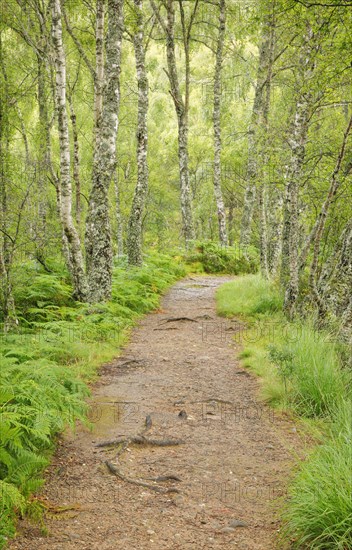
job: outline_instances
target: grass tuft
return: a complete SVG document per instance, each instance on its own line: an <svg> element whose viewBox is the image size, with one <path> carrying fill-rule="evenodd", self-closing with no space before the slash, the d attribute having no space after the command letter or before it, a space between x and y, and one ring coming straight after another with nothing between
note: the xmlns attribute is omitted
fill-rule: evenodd
<svg viewBox="0 0 352 550"><path fill-rule="evenodd" d="M226 317L239 316L252 316L258 314L263 314L277 312L282 309L282 298L274 285L270 284L258 274L239 277L234 281L225 284L221 286L217 293L218 305L218 313Z"/></svg>
<svg viewBox="0 0 352 550"><path fill-rule="evenodd" d="M352 400L345 400L339 407L332 419L333 424L328 439L314 450L307 461L301 466L289 489L289 499L283 511L284 526L282 534L285 540L292 541L291 548L306 549L311 548L324 550L337 549L345 550L352 547L352 408Z"/></svg>

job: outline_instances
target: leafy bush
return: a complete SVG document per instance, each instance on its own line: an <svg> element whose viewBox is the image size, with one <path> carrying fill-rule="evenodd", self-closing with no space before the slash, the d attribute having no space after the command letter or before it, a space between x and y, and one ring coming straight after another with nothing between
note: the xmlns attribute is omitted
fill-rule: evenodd
<svg viewBox="0 0 352 550"><path fill-rule="evenodd" d="M224 247L212 242L196 243L195 250L191 252L185 257L185 261L191 266L195 266L198 270L200 265L206 273L227 273L237 275L243 273L253 273L257 271L258 267L258 257L255 249L250 247L244 251L236 246L232 246Z"/></svg>
<svg viewBox="0 0 352 550"><path fill-rule="evenodd" d="M290 351L277 349L275 346L270 346L269 351L269 357L272 362L275 363L278 368L279 375L284 384L285 390L285 395L287 398L288 390L287 384L289 380L292 379L294 368L293 354Z"/></svg>

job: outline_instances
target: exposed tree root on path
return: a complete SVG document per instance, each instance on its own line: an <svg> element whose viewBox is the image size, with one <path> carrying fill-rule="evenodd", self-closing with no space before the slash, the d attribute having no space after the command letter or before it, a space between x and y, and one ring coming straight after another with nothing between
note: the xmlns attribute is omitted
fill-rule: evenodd
<svg viewBox="0 0 352 550"><path fill-rule="evenodd" d="M180 445L185 443L185 441L180 439L155 439L147 438L142 435L138 435L128 438L120 437L114 440L106 441L99 443L94 446L98 447L102 447L115 446L126 443L131 444L145 445L165 447L166 446L173 446Z"/></svg>
<svg viewBox="0 0 352 550"><path fill-rule="evenodd" d="M170 493L179 493L180 491L176 488L164 488L137 480L129 478L123 474L121 472L116 466L107 460L106 459L105 463L111 473L122 480L128 483L135 485L144 487L156 492L165 494ZM165 481L169 479L175 479L176 476L160 476L159 478L155 478L161 481Z"/></svg>

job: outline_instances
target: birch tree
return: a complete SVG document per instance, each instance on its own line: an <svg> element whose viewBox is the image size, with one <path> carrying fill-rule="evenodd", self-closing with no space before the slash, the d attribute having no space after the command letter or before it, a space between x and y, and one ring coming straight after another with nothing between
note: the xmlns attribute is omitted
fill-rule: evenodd
<svg viewBox="0 0 352 550"><path fill-rule="evenodd" d="M46 205L44 199L46 195L47 175L49 171L51 146L50 148L50 126L48 109L47 90L48 54L49 56L49 40L46 30L46 19L47 13L39 8L36 11L39 22L39 29L36 53L38 72L37 86L38 94L39 120L38 128L39 140L38 154L39 166L38 189L40 200L38 209L39 219L39 236L40 240L38 248L39 253L42 253L45 241L46 219Z"/></svg>
<svg viewBox="0 0 352 550"><path fill-rule="evenodd" d="M127 241L128 261L130 265L142 265L142 226L143 216L148 188L148 165L147 160L148 138L147 120L148 108L148 81L145 62L144 27L143 4L142 0L134 0L134 5L136 17L136 30L133 37L133 42L135 54L138 89L138 105L137 136L137 184L134 192L134 196L128 226L128 236Z"/></svg>
<svg viewBox="0 0 352 550"><path fill-rule="evenodd" d="M285 298L284 307L285 311L290 318L294 317L296 303L299 291L299 272L298 249L299 243L298 234L299 222L298 218L299 214L298 210L299 190L306 147L309 120L313 101L313 94L311 88L312 77L314 73L315 65L314 56L317 50L317 37L313 32L310 22L306 20L306 28L302 47L299 59L298 74L298 88L296 98L294 119L289 139L291 154L285 177L286 184L285 195L281 277L285 287Z"/></svg>
<svg viewBox="0 0 352 550"><path fill-rule="evenodd" d="M333 173L332 174L329 190L326 198L322 206L319 216L315 225L316 229L315 230L313 257L310 269L309 282L310 290L314 301L317 306L321 316L325 315L327 311L327 307L318 290L316 282L321 240L325 227L330 206L336 195L339 187L341 166L345 155L347 142L349 136L352 128L352 116L351 116L344 134L342 143Z"/></svg>
<svg viewBox="0 0 352 550"><path fill-rule="evenodd" d="M113 256L109 212L108 192L116 165L116 144L118 125L118 116L120 97L120 85L119 81L121 65L121 51L123 27L123 0L108 0L108 29L106 41L106 53L105 76L102 113L100 119L99 130L95 144L93 163L92 184L89 200L88 214L86 222L86 255L87 273L89 284L89 301L96 302L108 299L111 293L112 271L112 260Z"/></svg>
<svg viewBox="0 0 352 550"><path fill-rule="evenodd" d="M247 250L251 240L252 221L256 198L256 188L258 176L258 147L259 133L263 118L263 114L265 98L265 88L268 76L268 70L270 63L270 50L272 31L272 21L271 16L267 14L263 22L262 26L257 74L254 99L250 124L248 131L248 149L247 178L242 219L241 224L240 245Z"/></svg>
<svg viewBox="0 0 352 550"><path fill-rule="evenodd" d="M214 78L214 101L213 118L214 140L214 173L213 177L215 198L216 202L219 228L219 238L222 245L226 246L228 243L226 224L226 214L221 185L221 152L222 148L221 139L221 76L226 25L226 5L225 0L219 0L219 29L217 42Z"/></svg>
<svg viewBox="0 0 352 550"><path fill-rule="evenodd" d="M177 117L178 127L178 153L180 178L181 206L183 233L187 247L194 238L194 232L191 199L191 195L189 175L189 154L188 150L189 114L190 74L190 52L191 32L195 16L198 8L199 0L195 0L193 8L187 24L182 0L178 1L180 12L183 45L185 57L185 92L184 99L181 92L180 83L176 60L175 29L175 17L174 0L166 0L165 4L166 8L166 22L162 17L158 8L153 0L150 0L154 13L158 20L166 38L166 42L167 64L168 68L166 72L170 83L170 93L173 100Z"/></svg>
<svg viewBox="0 0 352 550"><path fill-rule="evenodd" d="M97 134L99 130L100 118L102 113L103 101L104 71L104 34L105 12L105 0L97 0L96 7L96 31L95 35L96 47L96 65L95 72L93 73L95 93L94 94L94 103L95 139L98 138Z"/></svg>
<svg viewBox="0 0 352 550"><path fill-rule="evenodd" d="M69 103L70 117L72 129L73 147L73 177L75 185L75 214L77 227L79 228L81 224L81 213L82 209L81 202L81 190L80 167L80 152L78 135L77 120L76 112L74 106L73 100L71 92L69 98Z"/></svg>
<svg viewBox="0 0 352 550"><path fill-rule="evenodd" d="M53 0L52 5L52 35L55 60L56 86L55 85L60 152L60 209L61 221L68 244L70 259L68 267L70 269L73 282L75 296L79 300L84 301L87 297L88 290L84 267L84 263L80 239L72 218L72 192L70 168L70 148L68 122L66 99L66 64L62 33L62 17L60 0Z"/></svg>
<svg viewBox="0 0 352 550"><path fill-rule="evenodd" d="M2 284L1 293L3 314L4 318L4 331L6 332L16 324L16 314L10 272L11 263L10 260L11 250L10 252L11 242L7 227L7 213L8 207L7 202L8 160L9 138L9 125L7 108L8 102L0 101L0 272ZM2 38L0 35L0 86L1 98L8 100L7 76L5 71L2 48Z"/></svg>
<svg viewBox="0 0 352 550"><path fill-rule="evenodd" d="M123 241L123 228L121 211L120 196L120 192L118 174L116 174L114 178L115 202L115 210L116 230L117 252L118 257L122 257L124 252Z"/></svg>
<svg viewBox="0 0 352 550"><path fill-rule="evenodd" d="M270 247L269 249L268 230L273 228L268 226L268 220L273 221L272 216L270 220L268 209L274 204L268 202L267 189L267 182L270 177L268 173L269 153L268 149L269 129L269 114L271 102L271 96L272 76L274 59L275 39L275 27L276 23L275 19L274 6L270 5L270 12L268 16L269 35L267 56L266 63L266 77L263 92L262 123L262 128L260 134L260 142L258 145L258 151L262 156L263 159L262 180L259 185L259 199L258 203L259 207L260 235L260 260L261 272L264 277L269 279L272 274L270 270L269 257ZM280 228L277 219L273 222Z"/></svg>
<svg viewBox="0 0 352 550"><path fill-rule="evenodd" d="M90 74L94 84L94 98L93 102L94 120L94 151L96 148L96 142L98 138L100 122L102 112L103 102L104 74L104 36L105 14L105 8L106 0L96 0L95 15L95 68L86 50L75 33L70 23L68 15L64 10L64 16L66 28Z"/></svg>

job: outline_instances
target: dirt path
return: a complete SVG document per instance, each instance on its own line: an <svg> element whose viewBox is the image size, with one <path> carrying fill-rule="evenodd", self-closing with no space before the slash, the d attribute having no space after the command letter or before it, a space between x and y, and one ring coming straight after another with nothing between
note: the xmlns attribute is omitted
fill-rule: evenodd
<svg viewBox="0 0 352 550"><path fill-rule="evenodd" d="M216 317L214 294L217 287L228 279L221 277L197 277L184 280L175 285L163 300L161 311L146 316L133 331L131 341L117 360L103 368L94 396L91 413L95 426L93 433L81 427L75 437L67 436L61 440L54 460L49 472L44 494L50 503L69 508L59 512L57 508L46 520L50 535L43 538L38 529L24 524L19 526L23 534L9 545L13 549L91 550L180 549L274 549L278 525L275 519L276 500L282 494L295 451L300 445L299 436L293 424L256 401L258 382L236 363L236 347L231 337L237 324ZM144 431L148 414L149 429L145 436L155 439L179 438L185 441L182 445L161 447L130 444L117 459L117 448L96 448L98 442L126 435L135 435ZM107 470L104 460L112 461L127 478L164 488L162 493L118 479ZM159 476L175 476L182 480L150 481Z"/></svg>

